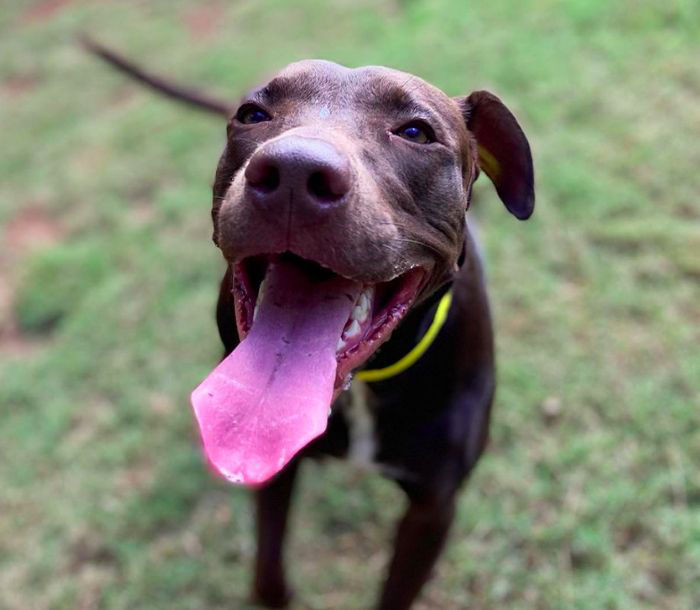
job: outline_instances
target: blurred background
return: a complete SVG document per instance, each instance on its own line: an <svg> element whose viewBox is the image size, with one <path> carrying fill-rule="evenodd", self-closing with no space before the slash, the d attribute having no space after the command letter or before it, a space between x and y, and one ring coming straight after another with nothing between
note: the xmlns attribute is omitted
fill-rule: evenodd
<svg viewBox="0 0 700 610"><path fill-rule="evenodd" d="M489 449L463 493L450 544L419 609L696 609L700 607L700 74L700 4L695 0L545 0L466 2L456 0L146 1L7 0L0 10L0 609L245 608L253 546L248 494L213 478L201 460L188 401L189 392L209 371L221 353L213 315L222 258L210 240L210 184L224 138L223 122L148 93L81 51L73 37L84 30L158 72L232 98L293 59L319 56L349 65L384 64L419 74L455 96L486 87L499 94L519 117L534 150L538 199L534 218L521 224L506 213L485 177L477 183L475 213L482 228L499 351L499 384ZM390 483L340 462L304 465L288 556L299 608L364 610L372 605L404 496Z"/></svg>

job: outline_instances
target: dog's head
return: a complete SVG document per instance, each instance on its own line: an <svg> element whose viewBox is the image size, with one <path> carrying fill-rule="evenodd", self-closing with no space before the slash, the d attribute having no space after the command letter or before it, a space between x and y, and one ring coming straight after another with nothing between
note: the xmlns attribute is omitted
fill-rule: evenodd
<svg viewBox="0 0 700 610"><path fill-rule="evenodd" d="M383 309L400 306L401 313L451 278L464 242L466 213L473 183L481 168L491 179L508 210L522 220L530 216L534 207L533 172L529 144L512 114L496 96L482 90L462 98L451 98L418 77L383 67L349 69L327 61L308 60L289 65L265 85L247 94L227 125L227 143L217 169L213 195L214 239L239 276L237 286L247 290L236 292L239 333L244 337L250 328L259 285L271 255L284 255L313 272L313 266L356 281L371 289L373 317L362 334L373 337L374 350L395 324L388 324L383 334L378 322L397 322L394 316L382 316ZM355 348L356 355L345 372L361 364L372 352Z"/></svg>
<svg viewBox="0 0 700 610"><path fill-rule="evenodd" d="M534 202L532 162L528 142L512 114L495 95L482 91L454 99L415 76L382 67L349 69L327 61L302 61L288 66L265 85L247 94L227 125L227 143L216 172L213 209L214 239L233 269L236 322L241 339L252 336L228 358L234 362L217 379L228 378L226 389L212 382L193 399L207 445L205 419L218 431L209 445L225 457L208 456L231 479L257 482L275 473L303 444L324 430L328 406L353 370L362 365L389 335L408 310L453 277L465 238L465 215L474 181L482 169L491 179L508 210L522 220L532 213ZM304 394L303 402L265 421L244 422L244 415L220 415L224 398L212 398L213 393L229 392L230 382L250 393L248 403L291 401ZM244 445L255 444L255 456L231 458L233 429ZM331 361L314 383L326 387L320 396L306 386L321 362ZM313 418L292 431L286 421ZM288 361L298 367L296 374L285 368ZM259 435L275 437L260 444ZM314 417L308 404L318 403Z"/></svg>

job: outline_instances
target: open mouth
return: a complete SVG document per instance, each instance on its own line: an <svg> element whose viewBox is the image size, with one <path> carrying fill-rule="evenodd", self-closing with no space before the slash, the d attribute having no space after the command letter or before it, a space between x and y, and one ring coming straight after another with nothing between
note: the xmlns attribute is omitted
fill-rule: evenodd
<svg viewBox="0 0 700 610"><path fill-rule="evenodd" d="M279 472L299 450L325 431L332 402L349 381L352 370L362 364L388 337L414 301L426 272L418 267L386 282L366 283L346 278L318 264L288 253L250 257L235 265L233 288L236 319L241 342L192 393L192 403L207 457L215 470L230 481L252 485L263 483Z"/></svg>
<svg viewBox="0 0 700 610"><path fill-rule="evenodd" d="M359 295L354 300L352 309L336 345L337 374L334 386L337 390L343 386L352 370L362 365L391 334L393 330L406 313L414 301L424 275L424 269L415 267L407 272L389 281L377 283L360 283ZM278 255L261 255L247 258L234 265L233 290L235 304L235 316L240 339L245 339L256 320L260 305L266 296L270 265L283 261L297 268L315 283L322 284L333 279L337 274L317 263L303 259L291 253Z"/></svg>

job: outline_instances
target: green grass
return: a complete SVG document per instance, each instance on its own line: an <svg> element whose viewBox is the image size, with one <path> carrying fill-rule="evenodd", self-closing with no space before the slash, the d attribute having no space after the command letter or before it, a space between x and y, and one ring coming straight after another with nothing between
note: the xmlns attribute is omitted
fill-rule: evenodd
<svg viewBox="0 0 700 610"><path fill-rule="evenodd" d="M211 477L201 461L186 397L221 352L212 316L221 259L210 240L210 181L224 137L221 123L147 94L80 52L71 37L84 29L159 70L232 96L293 59L315 55L353 65L386 64L417 73L455 95L486 87L501 95L519 116L532 143L537 169L538 206L532 221L520 224L507 215L485 179L478 181L476 211L483 228L499 348L499 386L489 450L462 496L451 542L419 609L695 609L700 607L700 203L700 6L695 0L464 2L453 0L213 3L198 10L181 0L85 2L5 2L0 17L0 608L245 608L253 546L248 496ZM295 512L290 566L300 608L370 608L403 500L392 484L339 463L305 465Z"/></svg>

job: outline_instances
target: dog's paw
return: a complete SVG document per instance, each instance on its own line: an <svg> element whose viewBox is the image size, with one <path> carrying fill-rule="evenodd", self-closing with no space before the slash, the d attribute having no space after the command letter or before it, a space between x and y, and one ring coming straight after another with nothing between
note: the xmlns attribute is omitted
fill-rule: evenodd
<svg viewBox="0 0 700 610"><path fill-rule="evenodd" d="M259 583L255 583L251 596L253 603L266 608L286 608L289 604L293 596L293 592L286 585L283 581L273 582L268 582L263 584Z"/></svg>

